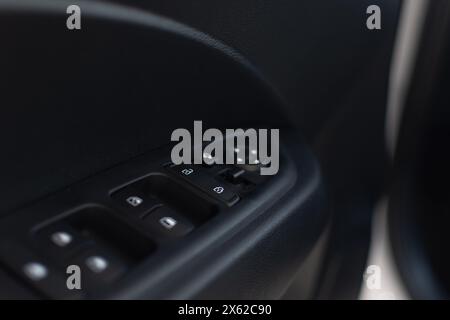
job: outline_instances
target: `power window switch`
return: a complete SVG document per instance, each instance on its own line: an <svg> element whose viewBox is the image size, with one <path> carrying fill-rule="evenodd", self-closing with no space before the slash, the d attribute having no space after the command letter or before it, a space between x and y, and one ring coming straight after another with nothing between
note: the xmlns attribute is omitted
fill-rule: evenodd
<svg viewBox="0 0 450 320"><path fill-rule="evenodd" d="M159 238L166 238L181 237L188 234L194 229L194 225L188 220L179 214L171 208L167 206L163 206L156 209L146 216L145 216L143 220L146 227L153 233L159 236Z"/></svg>
<svg viewBox="0 0 450 320"><path fill-rule="evenodd" d="M105 271L109 268L109 262L105 257L96 255L94 255L86 258L85 263L86 267L88 267L90 271L96 274L101 273Z"/></svg>
<svg viewBox="0 0 450 320"><path fill-rule="evenodd" d="M236 167L233 167L233 168L226 170L222 175L226 180L233 184L238 184L242 183L242 177L246 172L244 169Z"/></svg>
<svg viewBox="0 0 450 320"><path fill-rule="evenodd" d="M64 223L56 223L39 230L36 234L37 241L36 243L39 247L39 249L42 253L49 254L57 260L61 262L73 255L84 246L88 244L91 241L84 237L76 230Z"/></svg>
<svg viewBox="0 0 450 320"><path fill-rule="evenodd" d="M137 186L128 186L112 194L112 198L127 212L134 215L141 216L152 210L154 208L163 204L159 200L143 191Z"/></svg>
<svg viewBox="0 0 450 320"><path fill-rule="evenodd" d="M17 244L5 244L0 249L0 259L10 270L16 274L31 287L42 294L47 298L66 299L74 299L83 297L83 291L67 287L67 281L64 269L58 269L47 260L41 257L36 255L27 249Z"/></svg>
<svg viewBox="0 0 450 320"><path fill-rule="evenodd" d="M48 267L42 263L40 262L34 261L30 261L23 266L22 270L24 274L29 280L37 282L42 280L48 277Z"/></svg>
<svg viewBox="0 0 450 320"><path fill-rule="evenodd" d="M220 174L220 178L224 180L229 183L230 183L238 188L241 194L249 192L255 188L258 185L264 182L266 178L265 176L261 176L258 172L254 172L248 171L239 166L235 166L226 170Z"/></svg>
<svg viewBox="0 0 450 320"><path fill-rule="evenodd" d="M59 247L65 247L70 245L73 241L73 236L71 233L64 231L59 231L52 233L52 234L50 238L53 244Z"/></svg>
<svg viewBox="0 0 450 320"><path fill-rule="evenodd" d="M72 260L72 264L79 266L84 279L82 283L88 293L92 293L95 291L100 291L106 287L107 285L112 283L122 276L126 271L128 267L127 261L112 252L101 247L92 247L80 254Z"/></svg>

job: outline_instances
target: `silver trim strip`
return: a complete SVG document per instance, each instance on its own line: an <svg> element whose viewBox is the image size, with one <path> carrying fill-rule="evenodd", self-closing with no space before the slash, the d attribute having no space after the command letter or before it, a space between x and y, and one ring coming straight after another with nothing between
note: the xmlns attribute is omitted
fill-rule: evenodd
<svg viewBox="0 0 450 320"><path fill-rule="evenodd" d="M429 0L404 0L399 22L391 65L388 94L387 110L386 117L386 141L389 154L393 157L395 150L402 117L405 100L410 84L413 73L423 28Z"/></svg>

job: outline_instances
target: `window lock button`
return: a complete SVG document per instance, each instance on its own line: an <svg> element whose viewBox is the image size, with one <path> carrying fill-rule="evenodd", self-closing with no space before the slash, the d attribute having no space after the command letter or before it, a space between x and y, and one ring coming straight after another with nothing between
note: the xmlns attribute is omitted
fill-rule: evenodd
<svg viewBox="0 0 450 320"><path fill-rule="evenodd" d="M234 204L239 201L238 195L232 191L230 186L224 183L217 181L214 177L209 175L204 172L204 168L198 164L198 166L192 165L176 165L169 167L169 170L182 177L198 188L202 190L214 198L221 201L226 203L230 206Z"/></svg>
<svg viewBox="0 0 450 320"><path fill-rule="evenodd" d="M212 178L210 179L206 179L200 183L200 187L213 197L228 204L230 207L239 201L238 195L231 191L229 186L216 180Z"/></svg>

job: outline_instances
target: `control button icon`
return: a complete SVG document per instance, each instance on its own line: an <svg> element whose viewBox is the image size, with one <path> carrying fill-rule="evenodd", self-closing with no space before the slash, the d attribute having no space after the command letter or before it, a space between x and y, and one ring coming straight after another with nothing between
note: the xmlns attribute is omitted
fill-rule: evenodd
<svg viewBox="0 0 450 320"><path fill-rule="evenodd" d="M98 256L92 256L86 259L86 264L89 269L95 273L100 273L106 270L109 264L107 260L105 258Z"/></svg>
<svg viewBox="0 0 450 320"><path fill-rule="evenodd" d="M42 264L37 262L29 262L31 263L27 263L23 268L23 271L28 278L34 281L38 281L43 279L48 276L48 271L46 267Z"/></svg>
<svg viewBox="0 0 450 320"><path fill-rule="evenodd" d="M127 203L134 207L137 207L143 203L143 199L139 197L135 196L131 196L126 199Z"/></svg>
<svg viewBox="0 0 450 320"><path fill-rule="evenodd" d="M176 226L178 222L174 218L170 217L164 217L159 220L159 221L162 226L169 230Z"/></svg>
<svg viewBox="0 0 450 320"><path fill-rule="evenodd" d="M185 170L184 168L181 172L183 175L188 176L194 172L194 170L190 168L186 168Z"/></svg>
<svg viewBox="0 0 450 320"><path fill-rule="evenodd" d="M51 235L51 241L56 245L60 247L64 247L68 245L72 242L73 238L72 237L69 233L65 232L56 232Z"/></svg>
<svg viewBox="0 0 450 320"><path fill-rule="evenodd" d="M224 192L224 188L220 186L217 186L213 188L213 191L218 194L222 194Z"/></svg>

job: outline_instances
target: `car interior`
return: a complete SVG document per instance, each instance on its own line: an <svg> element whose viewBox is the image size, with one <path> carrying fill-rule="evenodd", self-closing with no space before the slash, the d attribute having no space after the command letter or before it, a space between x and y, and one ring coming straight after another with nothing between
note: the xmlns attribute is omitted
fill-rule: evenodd
<svg viewBox="0 0 450 320"><path fill-rule="evenodd" d="M153 0L0 0L0 145L0 299L259 300L449 299L450 293L450 260L444 245L449 242L449 167L450 153L446 149L450 117L446 109L450 76L450 2L446 0L245 0L201 0L179 1ZM280 154L276 174L263 175L267 165L262 159L251 161L252 152L239 159L239 148L226 149L238 163L177 163L173 158L176 129L197 133L201 121L204 139L193 148L205 147L208 133L228 132L229 128L258 133L260 145L262 132L280 133L269 145L272 156ZM75 271L81 271L81 287L71 280ZM371 18L380 18L377 28L369 28Z"/></svg>

